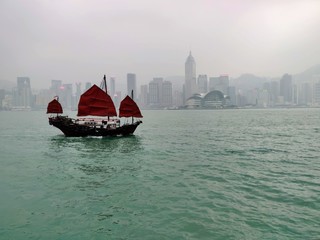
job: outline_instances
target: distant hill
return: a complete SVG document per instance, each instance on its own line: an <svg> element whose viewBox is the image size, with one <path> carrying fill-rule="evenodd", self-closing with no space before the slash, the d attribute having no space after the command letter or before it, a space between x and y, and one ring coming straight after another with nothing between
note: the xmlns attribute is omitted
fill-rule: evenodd
<svg viewBox="0 0 320 240"><path fill-rule="evenodd" d="M266 82L274 81L278 81L280 80L282 76L271 78L257 76L253 74L243 74L240 76L236 78L231 79L230 81L230 85L241 89L246 90L257 88L262 88L263 84ZM295 74L289 73L287 73L292 75L294 81L299 83L301 82L308 81L312 80L312 77L316 75L320 75L320 64L318 64L300 73Z"/></svg>
<svg viewBox="0 0 320 240"><path fill-rule="evenodd" d="M246 90L257 88L262 88L263 84L264 83L268 81L269 80L265 77L261 77L250 74L246 73L248 74L243 74L237 78L234 78L230 80L230 85L241 89Z"/></svg>
<svg viewBox="0 0 320 240"><path fill-rule="evenodd" d="M293 79L298 82L310 81L314 75L320 75L320 64L318 64L300 73L293 75Z"/></svg>

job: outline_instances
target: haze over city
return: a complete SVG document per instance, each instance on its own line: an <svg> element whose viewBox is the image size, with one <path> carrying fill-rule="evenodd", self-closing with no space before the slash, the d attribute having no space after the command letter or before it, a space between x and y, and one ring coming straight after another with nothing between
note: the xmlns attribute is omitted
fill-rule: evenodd
<svg viewBox="0 0 320 240"><path fill-rule="evenodd" d="M52 79L59 79L69 83L101 80L102 74L115 77L125 86L127 72L135 72L139 84L148 83L153 77L184 76L184 62L190 50L197 60L197 74L206 74L211 77L226 74L237 78L240 74L249 72L257 75L269 77L278 77L287 72L293 74L319 63L320 49L320 33L317 29L320 21L320 1L248 1L147 1L143 0L135 1L60 1L32 0L28 1L10 0L1 0L0 5L0 25L2 32L0 43L0 81L8 81L15 82L18 75L31 77L33 89L47 87Z"/></svg>

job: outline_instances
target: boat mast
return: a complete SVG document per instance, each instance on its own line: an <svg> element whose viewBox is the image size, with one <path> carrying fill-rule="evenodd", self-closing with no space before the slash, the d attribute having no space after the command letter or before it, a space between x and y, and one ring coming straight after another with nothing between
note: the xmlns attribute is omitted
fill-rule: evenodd
<svg viewBox="0 0 320 240"><path fill-rule="evenodd" d="M104 75L103 80L105 88L106 95L107 93L108 95L107 91L107 88L106 75ZM109 121L109 117L108 115L108 119Z"/></svg>
<svg viewBox="0 0 320 240"><path fill-rule="evenodd" d="M104 81L105 91L107 95L107 85L106 80L106 76L105 74L103 80Z"/></svg>
<svg viewBox="0 0 320 240"><path fill-rule="evenodd" d="M132 100L134 100L133 90L132 88L131 95ZM134 120L132 115L132 125L134 121Z"/></svg>

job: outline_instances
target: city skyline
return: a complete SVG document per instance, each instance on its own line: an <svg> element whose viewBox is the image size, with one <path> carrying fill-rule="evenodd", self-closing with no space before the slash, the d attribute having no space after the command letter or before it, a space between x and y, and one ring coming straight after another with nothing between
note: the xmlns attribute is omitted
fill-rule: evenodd
<svg viewBox="0 0 320 240"><path fill-rule="evenodd" d="M0 81L14 81L17 76L27 76L33 79L33 87L40 89L48 85L51 79L62 79L71 83L89 81L94 82L103 74L113 77L125 85L126 73L135 72L139 84L147 84L153 77L184 76L183 64L186 54L191 50L197 61L197 73L209 76L217 76L224 74L234 77L249 72L258 76L279 77L288 72L294 74L319 63L320 49L319 45L320 33L316 30L320 21L320 1L305 1L240 1L154 1L102 1L36 1L6 0L0 2L0 24L3 34L0 43L1 52L0 61Z"/></svg>
<svg viewBox="0 0 320 240"><path fill-rule="evenodd" d="M228 75L222 75L214 77L209 77L199 74L196 81L196 67L195 60L190 52L185 63L185 68L184 87L178 90L174 89L172 82L160 77L155 77L147 84L140 85L140 92L137 91L136 73L127 73L127 94L131 95L132 90L135 92L134 97L143 108L160 109L175 108L214 108L257 107L261 108L297 106L303 107L320 107L320 66L309 69L299 74L295 81L292 74L284 74L281 78L277 79L255 78L251 75L246 75L244 79L231 83ZM86 82L83 89L80 83L71 84L65 83L61 80L51 80L51 85L49 89L43 89L32 93L32 80L28 77L17 77L17 82L15 87L10 92L0 88L0 110L19 110L44 109L49 101L54 97L59 97L62 105L67 109L76 109L81 94L92 86L92 82ZM122 92L117 90L115 78L111 77L107 79L108 91L117 106L122 98ZM189 84L189 98L187 88Z"/></svg>

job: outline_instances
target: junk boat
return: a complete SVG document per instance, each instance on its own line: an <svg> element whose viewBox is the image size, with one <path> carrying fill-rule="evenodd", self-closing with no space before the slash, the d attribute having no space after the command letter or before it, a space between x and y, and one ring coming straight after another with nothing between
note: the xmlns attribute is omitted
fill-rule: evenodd
<svg viewBox="0 0 320 240"><path fill-rule="evenodd" d="M143 122L139 119L143 117L138 106L133 99L133 90L131 94L131 97L127 96L121 101L119 111L119 117L117 117L117 113L113 101L107 92L106 81L106 77L104 76L104 81L105 91L96 85L93 86L81 95L78 106L78 111L76 119L61 115L63 111L62 107L57 97L48 104L47 110L47 114L51 114L49 117L49 124L61 130L65 136L70 137L102 136L121 136L132 135L138 126ZM127 118L126 122L121 125L120 121L121 116ZM129 123L128 118L131 118L131 123Z"/></svg>

